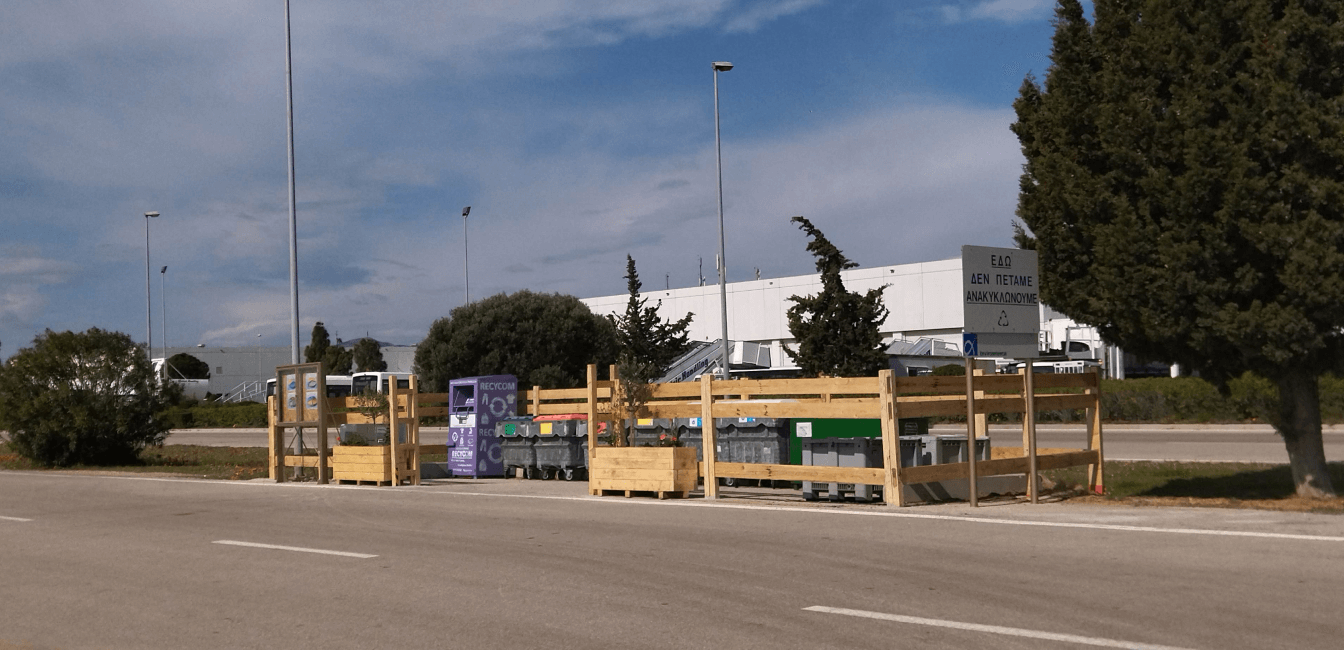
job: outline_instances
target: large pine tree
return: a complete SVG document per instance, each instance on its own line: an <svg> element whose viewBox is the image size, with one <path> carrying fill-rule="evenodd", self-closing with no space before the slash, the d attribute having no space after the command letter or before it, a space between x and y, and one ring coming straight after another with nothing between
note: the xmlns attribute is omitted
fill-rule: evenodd
<svg viewBox="0 0 1344 650"><path fill-rule="evenodd" d="M1059 0L1051 66L1042 87L1030 76L1021 87L1014 127L1026 158L1017 214L1037 238L1043 299L1078 321L1096 324L1104 337L1141 356L1178 362L1217 382L1250 369L1278 383L1281 404L1274 424L1285 440L1298 495L1333 495L1323 452L1317 377L1338 362L1344 339L1344 137L1344 35L1340 3L1303 0L1096 0L1090 25L1078 0Z"/></svg>
<svg viewBox="0 0 1344 650"><path fill-rule="evenodd" d="M785 348L786 352L807 376L876 376L879 371L888 367L888 359L882 341L879 327L889 314L881 297L886 285L873 289L862 295L846 290L841 277L841 270L857 267L805 217L797 216L792 219L811 239L806 248L813 256L822 281L822 292L812 296L792 296L788 299L795 303L787 312L789 330L797 344L797 352Z"/></svg>

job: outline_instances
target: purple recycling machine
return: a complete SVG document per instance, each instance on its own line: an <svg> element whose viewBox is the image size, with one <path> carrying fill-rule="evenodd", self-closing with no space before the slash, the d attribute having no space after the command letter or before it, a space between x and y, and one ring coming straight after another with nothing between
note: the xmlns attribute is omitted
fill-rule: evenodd
<svg viewBox="0 0 1344 650"><path fill-rule="evenodd" d="M495 424L498 420L517 415L517 378L512 375L496 375L454 379L450 381L449 391L450 427L448 443L449 453L448 470L454 476L470 476L474 478L504 475L500 439L495 436Z"/></svg>

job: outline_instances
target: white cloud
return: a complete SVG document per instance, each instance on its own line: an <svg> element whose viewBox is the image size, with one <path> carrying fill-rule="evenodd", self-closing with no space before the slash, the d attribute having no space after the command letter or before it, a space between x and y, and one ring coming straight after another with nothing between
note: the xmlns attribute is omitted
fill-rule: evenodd
<svg viewBox="0 0 1344 650"><path fill-rule="evenodd" d="M1054 0L985 0L967 8L956 5L944 5L941 9L946 22L960 22L964 20L995 20L1007 23L1014 23L1039 19L1048 15L1054 4Z"/></svg>
<svg viewBox="0 0 1344 650"><path fill-rule="evenodd" d="M768 2L759 2L749 7L744 11L731 19L724 27L725 32L730 33L755 32L764 24L784 16L795 14L822 4L825 0L781 0Z"/></svg>

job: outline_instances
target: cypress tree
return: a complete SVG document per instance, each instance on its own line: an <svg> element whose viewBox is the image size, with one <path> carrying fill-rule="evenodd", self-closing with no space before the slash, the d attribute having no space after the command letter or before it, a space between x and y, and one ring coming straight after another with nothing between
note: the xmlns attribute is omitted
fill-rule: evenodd
<svg viewBox="0 0 1344 650"><path fill-rule="evenodd" d="M1096 324L1102 336L1141 356L1179 363L1218 383L1249 370L1275 381L1281 404L1273 423L1285 442L1299 496L1333 496L1321 439L1318 376L1337 365L1344 343L1344 114L1336 108L1344 98L1344 52L1339 3L1307 0L1097 0L1091 25L1077 0L1059 0L1051 61L1043 87L1029 76L1019 90L1014 128L1026 157L1017 214L1034 235L1040 263L1043 299L1075 320Z"/></svg>
<svg viewBox="0 0 1344 650"><path fill-rule="evenodd" d="M846 290L841 277L841 270L857 267L805 217L797 216L790 219L812 239L805 248L813 255L822 283L822 292L812 296L792 296L788 299L795 304L787 312L789 330L797 344L797 353L785 347L786 354L809 376L876 376L888 363L879 328L889 313L882 301L882 292L887 285L873 289L862 295Z"/></svg>

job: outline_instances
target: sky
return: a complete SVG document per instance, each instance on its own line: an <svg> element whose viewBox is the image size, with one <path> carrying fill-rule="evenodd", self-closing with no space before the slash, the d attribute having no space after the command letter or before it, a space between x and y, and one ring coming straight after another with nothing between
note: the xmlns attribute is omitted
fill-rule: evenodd
<svg viewBox="0 0 1344 650"><path fill-rule="evenodd" d="M788 218L804 214L853 261L867 267L955 258L963 244L1009 246L1022 158L1010 107L1025 76L1047 71L1054 3L1046 0L545 0L434 2L415 0L291 0L300 321L303 341L318 320L336 337L416 344L433 322L464 302L464 253L472 299L524 289L589 297L625 293L625 255L634 256L646 290L682 287L717 282L718 216L712 61L731 61L735 68L718 76L728 281L814 273L805 237ZM283 0L5 0L0 15L0 358L11 355L41 332L101 328L146 338L146 211L162 213L148 223L154 346L210 346L289 345L290 319L284 5Z"/></svg>

